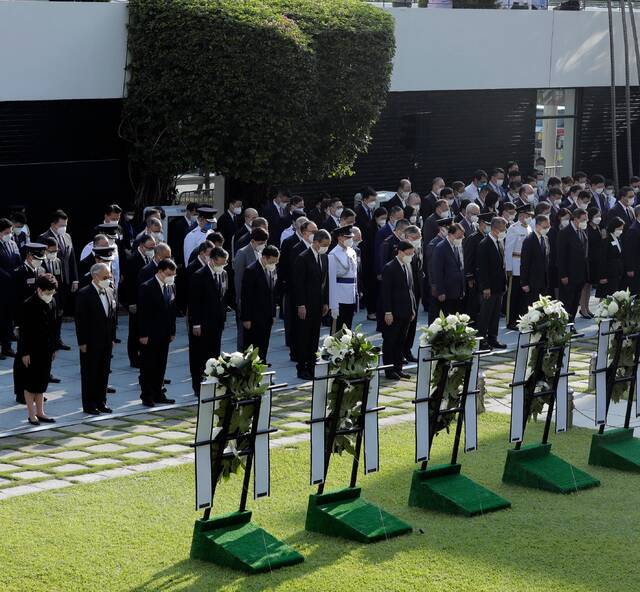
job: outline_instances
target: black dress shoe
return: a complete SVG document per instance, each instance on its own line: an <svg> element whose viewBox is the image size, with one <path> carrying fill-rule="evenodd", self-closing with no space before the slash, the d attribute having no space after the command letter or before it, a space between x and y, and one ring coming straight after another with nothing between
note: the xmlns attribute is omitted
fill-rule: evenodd
<svg viewBox="0 0 640 592"><path fill-rule="evenodd" d="M166 398L166 397L157 401L156 402L156 403L163 404L173 404L175 403L175 399Z"/></svg>
<svg viewBox="0 0 640 592"><path fill-rule="evenodd" d="M16 358L16 354L15 351L12 349L3 349L1 352L2 355L6 357Z"/></svg>
<svg viewBox="0 0 640 592"><path fill-rule="evenodd" d="M389 371L385 372L385 378L392 380L398 380L400 379L400 375L394 371Z"/></svg>
<svg viewBox="0 0 640 592"><path fill-rule="evenodd" d="M61 379L52 375L50 375L49 378L49 382L57 384L61 382Z"/></svg>
<svg viewBox="0 0 640 592"><path fill-rule="evenodd" d="M297 377L302 380L309 381L309 380L313 380L313 376L307 371L298 371L297 373Z"/></svg>
<svg viewBox="0 0 640 592"><path fill-rule="evenodd" d="M167 378L165 378L163 382L165 383L163 384L171 384L171 379Z"/></svg>
<svg viewBox="0 0 640 592"><path fill-rule="evenodd" d="M491 340L490 342L489 340L489 345L494 349L505 349L506 347L506 345L499 342L500 341L495 340Z"/></svg>
<svg viewBox="0 0 640 592"><path fill-rule="evenodd" d="M114 338L113 342L117 344L121 343L122 342L121 339L117 338Z"/></svg>
<svg viewBox="0 0 640 592"><path fill-rule="evenodd" d="M56 344L56 349L59 350L70 351L71 349L71 347L61 341Z"/></svg>
<svg viewBox="0 0 640 592"><path fill-rule="evenodd" d="M417 359L411 352L407 352L404 356L408 363L417 363L418 360Z"/></svg>
<svg viewBox="0 0 640 592"><path fill-rule="evenodd" d="M403 371L399 372L398 371L398 376L403 379L407 379L411 378L411 375L405 372L401 372Z"/></svg>
<svg viewBox="0 0 640 592"><path fill-rule="evenodd" d="M114 387L108 386L107 385L106 392L106 393L111 394L112 394L116 393L116 389Z"/></svg>
<svg viewBox="0 0 640 592"><path fill-rule="evenodd" d="M480 350L489 350L489 351L493 349L493 347L490 343L490 342L485 339L482 339L479 345Z"/></svg>
<svg viewBox="0 0 640 592"><path fill-rule="evenodd" d="M51 417L43 416L36 415L37 419L42 423L55 423L56 421L55 419Z"/></svg>
<svg viewBox="0 0 640 592"><path fill-rule="evenodd" d="M112 413L112 409L105 405L98 407L98 411L101 413L110 414Z"/></svg>
<svg viewBox="0 0 640 592"><path fill-rule="evenodd" d="M33 419L29 418L28 419L29 424L36 426L39 426L41 422L36 419L37 420L31 420Z"/></svg>
<svg viewBox="0 0 640 592"><path fill-rule="evenodd" d="M90 415L94 415L95 416L100 415L100 412L95 408L83 408L83 412Z"/></svg>
<svg viewBox="0 0 640 592"><path fill-rule="evenodd" d="M149 399L141 399L142 405L146 406L147 407L155 407L155 402Z"/></svg>

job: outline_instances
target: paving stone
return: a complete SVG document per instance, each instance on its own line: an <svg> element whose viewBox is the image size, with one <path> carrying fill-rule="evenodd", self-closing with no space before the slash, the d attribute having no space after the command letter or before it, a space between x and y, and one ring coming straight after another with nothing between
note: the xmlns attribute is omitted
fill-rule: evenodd
<svg viewBox="0 0 640 592"><path fill-rule="evenodd" d="M125 453L122 456L126 458L144 460L142 459L147 459L158 456L156 453L142 450L136 451ZM171 445L174 446L176 445Z"/></svg>
<svg viewBox="0 0 640 592"><path fill-rule="evenodd" d="M47 490L58 489L71 486L70 482L60 479L53 479L49 480L43 481L34 484L34 487L40 490Z"/></svg>
<svg viewBox="0 0 640 592"><path fill-rule="evenodd" d="M77 475L73 476L65 477L66 480L71 481L77 483L91 483L99 481L104 480L106 477L98 473L86 473L88 474Z"/></svg>
<svg viewBox="0 0 640 592"><path fill-rule="evenodd" d="M49 476L50 474L39 471L20 471L12 473L12 476L15 477L26 480L29 479L44 478Z"/></svg>
<svg viewBox="0 0 640 592"><path fill-rule="evenodd" d="M183 432L173 431L163 431L156 434L158 438L169 439L179 439L190 438L190 435Z"/></svg>
<svg viewBox="0 0 640 592"><path fill-rule="evenodd" d="M16 461L18 464L26 466L36 466L50 464L57 462L56 459L52 458L39 456L33 457L27 457Z"/></svg>
<svg viewBox="0 0 640 592"><path fill-rule="evenodd" d="M137 421L141 421L156 420L161 419L161 416L149 413L139 413L141 414L136 414L128 417L127 420L131 422Z"/></svg>
<svg viewBox="0 0 640 592"><path fill-rule="evenodd" d="M22 438L16 437L5 437L0 439L0 446L4 447L5 446L11 446L27 444L28 440Z"/></svg>
<svg viewBox="0 0 640 592"><path fill-rule="evenodd" d="M107 478L121 477L134 474L134 471L124 467L120 468L116 468L102 471L99 474Z"/></svg>
<svg viewBox="0 0 640 592"><path fill-rule="evenodd" d="M158 438L144 435L135 436L123 439L121 442L128 445L141 446L150 445L161 441Z"/></svg>
<svg viewBox="0 0 640 592"><path fill-rule="evenodd" d="M59 473L64 473L73 472L86 469L87 468L85 465L81 465L76 463L70 463L62 465L50 469L54 472Z"/></svg>
<svg viewBox="0 0 640 592"><path fill-rule="evenodd" d="M66 435L61 432L53 430L34 430L34 431L24 434L20 437L32 440L36 439L40 440L44 440L63 437Z"/></svg>
<svg viewBox="0 0 640 592"><path fill-rule="evenodd" d="M95 429L95 425L79 424L75 425L64 426L60 429L66 432L75 433L84 433L92 431Z"/></svg>
<svg viewBox="0 0 640 592"><path fill-rule="evenodd" d="M124 426L128 424L128 422L122 419L113 418L111 419L106 419L95 422L95 427L117 427Z"/></svg>
<svg viewBox="0 0 640 592"><path fill-rule="evenodd" d="M175 453L178 452L184 452L191 451L190 447L179 444L172 444L168 445L162 446L156 448L158 451Z"/></svg>
<svg viewBox="0 0 640 592"><path fill-rule="evenodd" d="M130 433L140 434L149 433L153 433L159 431L160 428L153 425L141 424L137 425L132 425L122 428Z"/></svg>
<svg viewBox="0 0 640 592"><path fill-rule="evenodd" d="M75 436L63 439L56 441L57 447L64 447L73 448L79 446L84 446L90 444L94 444L95 440L81 436Z"/></svg>
<svg viewBox="0 0 640 592"><path fill-rule="evenodd" d="M106 443L87 447L85 450L94 453L117 452L126 448L122 446L114 443Z"/></svg>
<svg viewBox="0 0 640 592"><path fill-rule="evenodd" d="M160 425L163 427L171 427L182 426L186 427L189 423L184 419L169 419L162 421Z"/></svg>
<svg viewBox="0 0 640 592"><path fill-rule="evenodd" d="M96 466L113 465L121 463L121 461L117 459L103 458L94 458L96 459L87 460L86 463L87 465Z"/></svg>
<svg viewBox="0 0 640 592"><path fill-rule="evenodd" d="M70 450L57 453L52 453L51 456L61 460L71 460L75 459L84 458L91 455L89 453L77 450Z"/></svg>
<svg viewBox="0 0 640 592"><path fill-rule="evenodd" d="M0 450L0 460L4 460L20 458L25 456L25 454L11 449L8 449L4 450Z"/></svg>
<svg viewBox="0 0 640 592"><path fill-rule="evenodd" d="M183 409L168 409L157 413L160 415L166 417L182 417L187 415L186 411Z"/></svg>
<svg viewBox="0 0 640 592"><path fill-rule="evenodd" d="M12 497L36 493L43 490L37 488L33 485L20 485L15 487L3 488L2 491L2 499L6 499Z"/></svg>
<svg viewBox="0 0 640 592"><path fill-rule="evenodd" d="M16 466L11 464L0 463L0 472L9 472L17 469L20 468Z"/></svg>
<svg viewBox="0 0 640 592"><path fill-rule="evenodd" d="M91 433L90 435L92 438L103 439L111 439L119 437L126 436L127 432L115 430L100 430Z"/></svg>

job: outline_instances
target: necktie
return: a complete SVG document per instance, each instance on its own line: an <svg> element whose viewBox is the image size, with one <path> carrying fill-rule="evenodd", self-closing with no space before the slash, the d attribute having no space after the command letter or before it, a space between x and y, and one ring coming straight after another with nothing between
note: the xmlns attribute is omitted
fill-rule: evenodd
<svg viewBox="0 0 640 592"><path fill-rule="evenodd" d="M546 246L545 241L543 236L540 236L540 245L542 252L546 259Z"/></svg>
<svg viewBox="0 0 640 592"><path fill-rule="evenodd" d="M499 239L497 242L499 252L501 259L504 259L504 247L501 241Z"/></svg>
<svg viewBox="0 0 640 592"><path fill-rule="evenodd" d="M165 302L166 303L168 304L170 301L170 289L167 285L163 286L163 294Z"/></svg>

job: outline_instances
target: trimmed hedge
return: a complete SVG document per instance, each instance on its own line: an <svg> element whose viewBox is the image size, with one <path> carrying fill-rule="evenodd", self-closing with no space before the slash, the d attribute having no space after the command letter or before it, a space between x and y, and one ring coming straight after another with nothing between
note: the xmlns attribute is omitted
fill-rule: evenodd
<svg viewBox="0 0 640 592"><path fill-rule="evenodd" d="M178 173L202 166L244 182L266 184L294 182L348 173L357 155L367 148L370 132L384 104L389 85L394 50L393 19L386 13L359 0L131 0L129 33L130 75L121 131L132 144L131 161L138 174L141 197L164 198L156 194Z"/></svg>

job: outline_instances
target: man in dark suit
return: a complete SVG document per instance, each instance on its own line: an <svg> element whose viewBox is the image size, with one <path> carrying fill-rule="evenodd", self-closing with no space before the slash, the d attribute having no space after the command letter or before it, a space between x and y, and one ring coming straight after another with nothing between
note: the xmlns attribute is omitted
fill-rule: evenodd
<svg viewBox="0 0 640 592"><path fill-rule="evenodd" d="M12 312L16 305L15 301L13 272L21 265L21 259L19 249L16 243L13 239L12 224L9 219L4 218L0 220L0 347L0 359L7 357L14 357L15 353L11 345L13 334L13 317Z"/></svg>
<svg viewBox="0 0 640 592"><path fill-rule="evenodd" d="M140 347L138 333L139 324L137 316L138 292L138 285L137 281L138 275L141 269L150 262L153 257L156 243L155 239L151 235L141 235L138 245L127 259L124 274L124 301L128 308L129 318L129 328L127 348L131 367L140 368Z"/></svg>
<svg viewBox="0 0 640 592"><path fill-rule="evenodd" d="M172 252L169 246L165 243L157 243L154 248L154 255L150 262L145 265L138 273L136 281L138 286L139 286L152 278L156 273L159 262L165 259L170 259L172 255Z"/></svg>
<svg viewBox="0 0 640 592"><path fill-rule="evenodd" d="M411 264L415 249L412 244L406 241L401 241L398 245L397 256L384 266L382 281L382 299L384 314L383 343L383 358L384 364L392 364L394 369L385 371L386 377L392 379L408 378L410 376L403 372L403 354L409 325L417 313Z"/></svg>
<svg viewBox="0 0 640 592"><path fill-rule="evenodd" d="M291 346L292 338L292 320L294 315L291 306L291 277L293 261L292 256L293 249L301 242L301 226L309 221L305 216L296 214L295 222L293 223L294 231L282 241L280 248L280 256L277 267L277 276L278 280L277 291L282 300L282 311L284 319L285 341L285 345L291 349L290 358L293 362L295 360Z"/></svg>
<svg viewBox="0 0 640 592"><path fill-rule="evenodd" d="M328 265L327 253L331 240L329 233L325 229L314 231L311 246L298 256L293 263L293 272L292 276L293 284L293 307L295 311L295 337L294 341L296 349L297 373L299 379L306 380L313 379L315 362L319 339L322 319L328 312L329 308L328 283L327 279Z"/></svg>
<svg viewBox="0 0 640 592"><path fill-rule="evenodd" d="M635 214L633 208L635 201L635 195L631 187L621 187L619 194L618 201L609 211L608 218L603 222L606 223L615 217L621 218L625 224L625 229L628 229L635 221Z"/></svg>
<svg viewBox="0 0 640 592"><path fill-rule="evenodd" d="M57 241L50 237L44 237L42 242L46 247L44 260L42 266L44 272L50 274L55 278L59 286L62 281L62 266L58 256L59 249ZM58 291L54 295L54 300L56 303L56 321L55 328L56 348L68 351L72 348L62 343L61 336L62 317L63 315L61 298Z"/></svg>
<svg viewBox="0 0 640 592"><path fill-rule="evenodd" d="M447 237L435 247L431 264L431 270L433 274L431 281L435 289L435 296L439 304L440 310L446 315L462 312L462 305L465 289L464 260L463 262L462 244L464 232L460 224L453 224L447 228Z"/></svg>
<svg viewBox="0 0 640 592"><path fill-rule="evenodd" d="M506 236L506 221L502 218L496 217L492 219L490 233L479 243L477 255L477 269L476 273L481 301L478 322L478 333L483 341L481 347L485 349L504 349L505 346L498 341L498 333L502 299L506 289L506 277L504 257L504 240Z"/></svg>
<svg viewBox="0 0 640 592"><path fill-rule="evenodd" d="M480 306L478 287L477 268L477 260L479 244L490 233L490 223L494 216L493 213L478 214L477 230L472 234L463 240L463 250L465 274L466 285L465 290L466 295L465 300L465 312L471 319L473 323L477 322Z"/></svg>
<svg viewBox="0 0 640 592"><path fill-rule="evenodd" d="M141 399L144 406L153 407L157 404L173 404L175 400L167 398L163 386L170 343L175 339L176 327L175 294L174 284L177 266L171 259L164 259L158 263L156 275L139 287L138 306L139 341L141 346L139 383L141 387Z"/></svg>
<svg viewBox="0 0 640 592"><path fill-rule="evenodd" d="M244 349L251 345L259 350L259 356L266 362L271 332L276 312L277 297L276 290L276 284L277 280L276 267L280 254L279 250L273 245L267 245L260 254L260 258L246 268L242 278L240 303L242 324L244 329L243 343Z"/></svg>
<svg viewBox="0 0 640 592"><path fill-rule="evenodd" d="M261 216L268 221L269 233L269 244L279 245L282 231L291 223L289 211L289 203L291 198L289 190L284 189L279 189L274 198L261 212Z"/></svg>
<svg viewBox="0 0 640 592"><path fill-rule="evenodd" d="M189 288L189 312L188 323L190 335L189 350L189 361L194 394L199 397L200 393L200 385L206 364L208 359L220 357L221 339L226 319L227 296L229 288L229 279L225 269L228 259L228 253L222 248L216 247L212 249L208 263L192 275Z"/></svg>
<svg viewBox="0 0 640 592"><path fill-rule="evenodd" d="M61 210L56 210L52 215L50 219L50 228L44 233L40 235L39 240L48 237L54 238L58 243L59 247L58 252L58 257L61 263L63 283L58 285L58 291L61 292L61 299L64 311L69 315L73 315L73 306L71 294L77 291L79 285L79 281L76 257L71 237L67 232L68 218L67 214Z"/></svg>
<svg viewBox="0 0 640 592"><path fill-rule="evenodd" d="M465 234L465 238L471 236L475 231L480 213L480 209L478 205L474 203L469 203L464 210L459 222Z"/></svg>
<svg viewBox="0 0 640 592"><path fill-rule="evenodd" d="M433 179L430 193L425 196L426 197L421 198L420 213L422 220L425 220L432 215L435 210L436 202L440 199L440 194L445 185L444 181L440 176Z"/></svg>
<svg viewBox="0 0 640 592"><path fill-rule="evenodd" d="M328 231L331 235L340 225L340 221L344 208L342 201L338 198L331 198L329 206L329 214L326 220L321 227Z"/></svg>
<svg viewBox="0 0 640 592"><path fill-rule="evenodd" d="M640 206L635 206L634 211L636 219L622 236L623 246L622 253L623 253L626 282L632 294L637 296L640 292L640 258L638 255L640 252Z"/></svg>
<svg viewBox="0 0 640 592"><path fill-rule="evenodd" d="M253 221L258 218L258 211L252 208L246 208L243 214L243 221L236 230L229 245L225 245L230 249L231 262L238 249L244 246L238 243L242 238L250 234L253 227ZM266 221L265 219L265 224L269 224Z"/></svg>
<svg viewBox="0 0 640 592"><path fill-rule="evenodd" d="M372 187L366 187L361 194L361 203L356 206L355 211L355 225L362 230L363 242L372 239L370 238L373 216L377 201L377 193Z"/></svg>
<svg viewBox="0 0 640 592"><path fill-rule="evenodd" d="M112 274L112 287L114 290L112 264L115 259L116 246L111 246L106 243L103 245L94 246L90 255L82 260L89 264L88 265L86 273L80 275L80 289L90 284L92 280L90 269L95 263L105 263L111 272ZM114 341L117 342L114 335ZM92 259L89 261L89 257Z"/></svg>
<svg viewBox="0 0 640 592"><path fill-rule="evenodd" d="M417 226L411 225L406 228L405 233L405 240L414 246L414 255L411 261L411 268L413 276L413 284L415 301L417 310L419 306L422 295L424 284L423 255L422 249L421 232ZM417 362L417 358L413 355L412 350L417 328L417 313L410 323L404 345L403 354L406 361L413 363Z"/></svg>
<svg viewBox="0 0 640 592"><path fill-rule="evenodd" d="M576 208L572 213L572 219L569 225L559 231L557 239L557 262L558 276L560 280L559 289L559 298L562 302L569 316L569 322L574 322L583 287L587 280L588 260L588 242L586 231L588 220L588 213L583 208Z"/></svg>
<svg viewBox="0 0 640 592"><path fill-rule="evenodd" d="M411 183L409 179L401 179L398 184L398 187L395 195L384 205L389 209L395 206L401 207L403 210L408 204L408 199L412 189Z"/></svg>
<svg viewBox="0 0 640 592"><path fill-rule="evenodd" d="M535 219L535 230L523 241L520 262L520 288L524 292L526 305L529 306L535 302L542 296L550 293L549 262L550 245L547 237L550 227L549 217L545 215L538 215Z"/></svg>
<svg viewBox="0 0 640 592"><path fill-rule="evenodd" d="M447 202L445 199L441 199L436 202L434 212L429 217L424 220L422 231L423 239L423 243L425 250L430 241L439 234L439 220L450 218L450 210Z"/></svg>
<svg viewBox="0 0 640 592"><path fill-rule="evenodd" d="M80 290L76 301L75 326L80 353L81 388L83 412L93 415L113 412L107 405L107 390L111 361L113 342L115 336L116 300L112 282L112 274L106 263L96 263L90 268L91 283Z"/></svg>

